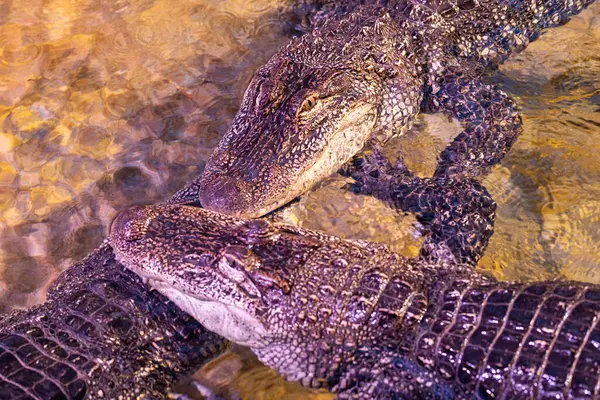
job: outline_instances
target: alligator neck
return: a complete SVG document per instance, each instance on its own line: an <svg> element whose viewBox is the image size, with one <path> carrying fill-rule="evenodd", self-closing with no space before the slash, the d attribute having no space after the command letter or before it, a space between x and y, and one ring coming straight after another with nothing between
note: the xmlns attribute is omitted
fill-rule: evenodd
<svg viewBox="0 0 600 400"><path fill-rule="evenodd" d="M311 253L302 266L296 269L291 277L292 289L289 299L279 310L271 310L270 320L274 324L293 328L263 349L253 349L264 363L276 369L291 380L300 380L305 386L330 388L337 385L346 368L364 348L369 347L381 337L389 338L414 336L427 309L427 298L424 289L429 279L413 260L407 260L393 253L386 247L370 243L360 250L352 243L341 241L320 248ZM281 310L294 310L282 315Z"/></svg>

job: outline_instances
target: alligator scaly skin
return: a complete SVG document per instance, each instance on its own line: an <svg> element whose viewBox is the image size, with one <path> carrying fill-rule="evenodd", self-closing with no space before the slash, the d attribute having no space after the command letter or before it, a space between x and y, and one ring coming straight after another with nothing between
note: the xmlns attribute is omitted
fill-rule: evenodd
<svg viewBox="0 0 600 400"><path fill-rule="evenodd" d="M600 286L575 282L545 282L525 283L499 282L475 272L471 266L423 257L408 260L391 252L386 246L365 242L351 242L309 230L257 220L246 221L185 205L138 206L121 215L114 224L111 240L121 261L182 307L220 334L249 346L265 362L293 380L301 380L306 386L326 386L344 399L495 399L588 399L600 397ZM211 315L202 304L205 300L215 310Z"/></svg>
<svg viewBox="0 0 600 400"><path fill-rule="evenodd" d="M500 89L482 82L482 74L523 49L545 29L562 24L586 7L593 0L413 0L317 1L305 0L299 7L317 27L284 47L256 72L248 87L232 125L207 163L204 175L174 197L180 203L199 201L207 209L243 217L261 216L286 203L341 167L366 144L375 141L379 144L403 132L420 111L443 112L459 120L465 128L442 153L435 177L451 178L476 177L485 173L502 159L522 131L522 124L514 101Z"/></svg>
<svg viewBox="0 0 600 400"><path fill-rule="evenodd" d="M585 399L598 398L600 383L600 287L576 282L545 282L528 284L488 282L449 276L430 286L428 307L419 327L405 337L398 337L380 343L367 351L378 355L359 354L354 363L359 369L344 377L339 389L343 391L347 384L346 398L356 393L360 399L366 393L377 399L390 398L391 394L401 393L408 398L418 397L448 399L456 398L501 399ZM378 378L355 389L348 383L365 381L365 369ZM383 291L383 296L397 290L393 285L388 284ZM432 391L419 386L427 386L430 381L438 386ZM370 318L383 318L387 313L381 313Z"/></svg>
<svg viewBox="0 0 600 400"><path fill-rule="evenodd" d="M218 347L219 339L207 333L155 293L145 293L146 287L135 277L115 262L109 249L104 247L63 275L54 287L47 303L28 311L15 313L3 319L0 331L0 398L46 398L117 397L135 397L141 391L152 397L162 397L176 374L193 367ZM497 162L512 143L521 128L514 105L504 94L478 82L478 67L473 75L458 62L458 68L428 81L431 87L430 107L435 110L445 110L468 124L464 133L441 159L448 160L436 175L444 177L458 175L478 175L480 169ZM583 8L588 2L567 2L561 9L560 2L545 2L554 13L542 14L543 18L525 34L504 34L505 24L494 25L496 35L482 35L490 25L474 25L483 30L467 40L458 41L455 48L457 56L484 66L496 63L537 36L540 29L564 22L565 18ZM367 16L363 19L373 25L363 35L387 33L394 22L383 14ZM597 350L596 331L581 331L588 342L576 356L579 361L590 346ZM363 32L352 25L352 20L331 22L330 31L338 27L345 27L345 32ZM403 11L410 16L423 12L423 4L411 1ZM261 107L282 99L264 90ZM469 139L474 133L485 138L482 147L472 147ZM383 396L401 396L402 381ZM446 5L437 4L436 14L452 17ZM597 380L597 364L589 363L590 381ZM378 63L363 65L364 71L380 73ZM413 107L420 91L413 89L407 96ZM480 3L466 1L451 5L453 9ZM197 201L196 188L181 192ZM159 334L165 330L179 333L166 339ZM314 33L313 37L327 38L327 29ZM352 376L356 368L344 378L343 382L357 382ZM474 165L468 161L481 156L485 162ZM424 367L407 363L403 364L422 372ZM362 366L368 366L372 357L361 358ZM514 2L511 6L533 4L529 2ZM400 112L406 121L412 112ZM459 394L472 389L456 389ZM345 388L346 393L352 393L353 389ZM360 389L360 393L370 393L365 389ZM423 21L412 17L412 22ZM55 321L66 321L64 326ZM453 253L460 259L462 253ZM191 332L185 329L191 323ZM150 304L156 311L148 310ZM277 283L284 286L284 279ZM165 348L174 351L167 354Z"/></svg>
<svg viewBox="0 0 600 400"><path fill-rule="evenodd" d="M205 329L191 317L181 311L163 296L142 283L141 279L117 262L110 247L105 244L61 275L50 289L45 303L25 311L16 311L0 319L0 399L135 399L143 395L150 399L167 399L168 388L183 374L191 372L222 349L224 345L223 339Z"/></svg>

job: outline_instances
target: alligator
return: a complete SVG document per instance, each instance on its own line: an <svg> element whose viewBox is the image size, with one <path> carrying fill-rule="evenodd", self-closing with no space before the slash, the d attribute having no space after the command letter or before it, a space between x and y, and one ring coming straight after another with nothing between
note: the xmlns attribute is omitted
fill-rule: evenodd
<svg viewBox="0 0 600 400"><path fill-rule="evenodd" d="M443 307L432 285L450 292L452 283L464 278L485 296L490 290L531 291L524 286L497 283L468 269L480 256L492 231L495 205L475 183L453 181L460 176L473 177L500 160L521 130L514 104L504 93L479 81L481 67L494 64L535 37L542 28L559 24L590 2L571 2L565 7L547 2L536 8L527 4L483 5L472 0L449 4L385 2L385 9L349 2L309 4L319 10L311 18L324 20L335 14L327 24L291 44L257 73L244 98L244 104L221 148L229 146L253 155L264 149L265 161L277 153L279 165L259 165L240 158L241 154L226 150L210 159L205 177L179 192L170 203L204 203L209 207L244 215L261 215L285 202L268 193L290 200L326 173L332 172L368 141L374 138L384 141L407 126L417 109L446 110L467 124L464 133L446 150L434 179L421 180L403 172L385 181L370 175L354 176L360 181L353 188L383 196L386 182L396 186L390 199L397 207L418 212L431 233L423 247L418 263L403 260L382 246L348 242L299 229L231 219L198 209L172 205L142 209L164 219L165 231L185 229L190 216L222 221L212 233L211 242L197 242L193 237L207 227L178 236L207 251L186 257L187 265L205 265L203 254L214 254L221 247L224 262L219 264L238 287L253 288L253 283L230 266L256 265L262 291L277 289L296 297L298 290L276 271L264 271L254 245L275 235L284 241L259 256L304 268L311 266L314 251L325 251L324 242L332 250L327 256L340 255L332 264L346 270L344 260L350 261L349 282L356 279L354 267L362 265L362 254L370 254L388 271L405 268L424 301L414 307ZM0 398L162 398L177 376L191 370L220 350L225 342L173 305L193 304L178 290L159 289L174 299L169 302L116 260L111 247L106 243L81 262L63 273L50 289L47 302L29 310L11 313L0 320ZM447 363L440 351L434 354L435 361L418 364L426 358L401 356L402 371L388 380L382 366L356 346L355 363L371 370L363 379L361 370L346 369L342 380L341 372L348 364L327 367L327 385L345 393L368 391L370 377L391 386L393 379L424 379L435 375L444 391L448 381L442 372L431 372L430 364L439 369ZM223 307L213 301L207 309L187 309L207 326L244 344L249 340L223 331L231 321L246 326L245 335L252 335L256 320L245 318L250 314L234 312L226 322L214 311ZM456 57L441 68L434 55L447 50L450 39L423 48L424 37L457 30L470 33L452 42ZM240 188L236 164L246 170L255 211L238 211L237 203L249 210L248 204L235 197ZM267 129L284 132L284 138L266 135L236 144L236 137L253 129ZM581 299L585 290L586 305L597 300L589 286L572 284ZM318 377L312 365L307 372L290 365L292 377ZM595 332L587 330L573 336L597 347ZM310 152L323 141L343 145L328 147L315 158ZM581 375L570 374L569 385L582 391ZM124 217L116 221L113 242L125 228ZM523 15L531 17L531 22L511 25L507 12L520 23ZM480 16L492 10L497 11L493 25ZM577 353L578 366L587 359L587 346ZM234 240L220 233L240 228ZM480 202L463 202L473 190ZM538 295L545 304L554 299L550 294ZM434 193L443 194L423 203L421 199ZM403 320L412 306L401 308ZM324 134L343 131L342 138ZM123 250L117 252L123 260L130 260ZM395 297L379 296L379 304ZM302 174L300 188L292 181ZM377 323L393 315L382 313ZM432 318L423 315L419 327ZM426 49L428 58L416 62ZM403 331L409 332L412 324L403 324ZM470 21L468 29L456 21ZM219 174L231 174L229 183ZM470 376L482 382L483 374ZM376 39L370 46L363 38ZM440 268L440 263L459 267ZM453 192L441 188L449 183ZM515 31L503 33L507 25ZM214 177L215 186L205 184ZM136 271L137 262L127 265ZM301 125L288 126L293 119ZM232 196L229 205L222 198ZM342 347L345 355L351 348Z"/></svg>
<svg viewBox="0 0 600 400"><path fill-rule="evenodd" d="M109 398L132 399L143 395L150 398L164 398L175 381L184 374L192 371L223 350L226 340L209 332L193 318L178 308L178 301L171 302L116 260L111 245L108 241L79 263L65 271L50 288L46 302L29 310L14 312L0 320L0 399L56 399ZM479 183L469 181L459 182L416 178L407 169L393 168L378 152L368 167L378 165L379 170L377 182L371 182L366 169L355 179L373 194L385 192L384 181L396 188L389 199L395 206L417 214L430 233L422 248L421 257L425 259L446 259L471 265L476 263L492 235L496 206L489 194ZM199 257L212 251L213 246L228 238L216 232L212 240L195 241L193 228L186 236L195 243ZM246 236L256 235L260 239L263 220L246 223ZM123 216L113 223L113 232L123 230ZM210 216L215 219L224 218L222 228L227 224L234 230L237 225L226 217ZM166 233L178 223L174 218L167 226L156 228ZM244 254L236 254L234 246L227 249L229 260ZM209 328L213 326L209 320L201 320ZM191 314L198 319L198 311Z"/></svg>
<svg viewBox="0 0 600 400"><path fill-rule="evenodd" d="M254 74L231 126L208 161L203 174L175 196L174 203L198 203L211 210L242 217L259 217L297 197L323 178L335 172L366 145L380 146L392 137L403 133L419 111L443 112L459 120L465 128L440 155L435 177L455 178L480 176L501 160L523 129L514 101L503 91L482 81L482 74L523 49L545 29L563 24L594 0L584 0L305 0L297 7L315 27L312 31L292 40Z"/></svg>
<svg viewBox="0 0 600 400"><path fill-rule="evenodd" d="M223 349L226 343L224 339L210 332L164 297L142 282L140 278L116 261L111 248L106 242L82 261L61 274L49 290L47 302L27 310L13 312L0 318L0 399L110 399L165 398L169 388L184 374L192 372Z"/></svg>
<svg viewBox="0 0 600 400"><path fill-rule="evenodd" d="M360 241L349 241L310 230L258 220L245 220L186 205L137 206L118 216L109 237L118 259L208 328L231 340L250 347L263 362L290 378L311 387L326 387L343 399L528 399L585 399L600 398L600 286L575 282L499 282L476 272L470 263L464 263L456 247L470 246L470 237L490 235L488 223L473 223L494 210L469 220L461 204L493 204L473 197L488 195L476 182L440 178L419 182L407 197L405 173L390 174L375 185L366 178L360 183L376 194L387 193L387 200L421 209L424 214L437 210L432 220L446 240L432 240L419 257L407 260L383 245Z"/></svg>

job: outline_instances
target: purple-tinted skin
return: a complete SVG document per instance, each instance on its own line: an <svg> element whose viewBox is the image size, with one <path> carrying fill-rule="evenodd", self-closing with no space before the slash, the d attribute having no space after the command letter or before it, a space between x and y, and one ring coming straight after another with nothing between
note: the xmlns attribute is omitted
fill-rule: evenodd
<svg viewBox="0 0 600 400"><path fill-rule="evenodd" d="M543 282L525 283L499 282L476 273L471 265L448 262L444 257L436 262L425 254L417 259L406 259L391 252L386 246L363 242L351 242L317 232L256 220L243 220L188 206L163 205L133 208L116 219L110 238L118 259L210 329L253 350L261 360L293 380L300 380L304 385L329 388L341 399L445 399L494 398L517 399L597 399L600 385L600 286L575 282Z"/></svg>
<svg viewBox="0 0 600 400"><path fill-rule="evenodd" d="M167 398L168 391L182 375L189 374L222 351L226 343L224 339L208 331L166 298L143 283L140 278L117 262L110 246L103 244L82 261L61 274L49 290L47 301L28 310L16 311L0 317L0 399L12 400L85 399L133 399L142 397L156 399Z"/></svg>
<svg viewBox="0 0 600 400"><path fill-rule="evenodd" d="M475 272L473 266L481 256L492 233L496 206L486 190L473 180L420 179L374 155L367 165L375 170L355 176L360 190L385 200L399 208L417 213L430 232L417 259L407 259L378 244L343 240L322 233L262 220L246 220L184 205L136 206L114 220L110 239L119 260L207 327L231 340L249 347L266 363L293 380L299 380L306 386L329 388L342 399L387 399L550 398L581 399L597 397L600 384L600 286L573 282L550 282L526 283L498 282Z"/></svg>
<svg viewBox="0 0 600 400"><path fill-rule="evenodd" d="M481 77L486 70L501 63L510 55L522 50L546 28L560 25L587 6L592 0L490 0L398 0L333 1L307 0L302 2L310 20L316 28L278 51L252 78L232 125L207 163L203 176L175 195L175 203L199 202L206 208L219 212L244 217L259 217L285 204L340 168L368 143L378 146L395 136L402 134L421 110L446 113L460 121L465 128L441 154L435 176L446 178L476 177L484 173L501 160L522 131L522 124L514 102L500 89L482 82Z"/></svg>

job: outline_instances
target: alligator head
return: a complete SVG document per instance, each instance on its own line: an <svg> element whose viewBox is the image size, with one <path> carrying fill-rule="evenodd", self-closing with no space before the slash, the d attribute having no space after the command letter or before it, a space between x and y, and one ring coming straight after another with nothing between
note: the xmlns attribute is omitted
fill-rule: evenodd
<svg viewBox="0 0 600 400"><path fill-rule="evenodd" d="M246 224L229 217L186 208L180 210L170 207L142 207L136 206L118 216L111 228L111 242L120 262L148 281L148 283L171 299L181 308L199 320L208 328L223 335L236 342L254 347L262 345L267 336L267 330L259 316L265 313L265 305L261 299L261 290L270 283L262 281L259 271L252 269L256 258L245 246L256 238L269 237L270 226L259 221Z"/></svg>
<svg viewBox="0 0 600 400"><path fill-rule="evenodd" d="M386 13L371 11L340 21L334 21L294 41L273 56L267 64L256 72L246 91L240 108L231 127L207 163L200 185L200 201L203 207L219 212L244 217L259 217L290 201L307 190L316 183L336 171L365 145L375 132L385 131L390 136L386 120L393 117L405 124L408 115L415 112L419 102L414 75L402 54L406 54L407 39ZM391 86L405 92L406 96L390 95Z"/></svg>
<svg viewBox="0 0 600 400"><path fill-rule="evenodd" d="M148 207L135 207L119 216L113 224L110 239L119 261L142 277L208 328L238 343L249 346L265 362L293 380L302 380L304 384L319 385L330 383L337 372L336 368L348 361L362 344L374 339L371 335L387 326L393 329L409 314L411 297L423 276L384 246L350 242L315 232L259 220L246 221L192 207L159 205ZM387 314L374 313L377 304L385 309Z"/></svg>

